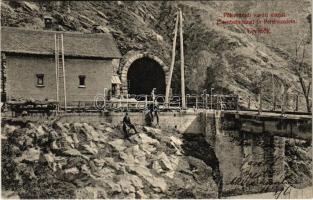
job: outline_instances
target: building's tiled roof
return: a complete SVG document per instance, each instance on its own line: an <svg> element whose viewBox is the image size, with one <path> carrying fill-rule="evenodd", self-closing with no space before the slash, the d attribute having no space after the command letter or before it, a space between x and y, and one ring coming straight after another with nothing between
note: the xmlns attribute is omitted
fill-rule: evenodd
<svg viewBox="0 0 313 200"><path fill-rule="evenodd" d="M64 32L36 30L28 30L19 28L7 27L1 27L1 51L4 52L31 54L48 55L54 55L55 49L55 33L59 34L63 32L64 38L64 52L65 56L89 57L108 58L120 58L121 55L117 47L111 34L106 33L88 34L79 33L73 32Z"/></svg>

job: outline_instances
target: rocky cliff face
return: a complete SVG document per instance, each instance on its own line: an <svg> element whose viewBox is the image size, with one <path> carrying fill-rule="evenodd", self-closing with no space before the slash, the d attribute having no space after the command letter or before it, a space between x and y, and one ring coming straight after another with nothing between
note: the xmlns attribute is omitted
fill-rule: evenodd
<svg viewBox="0 0 313 200"><path fill-rule="evenodd" d="M183 1L179 2L152 2L136 1L126 2L122 1L102 2L50 2L2 1L1 21L3 26L16 26L34 29L44 29L43 16L47 14L51 15L53 19L53 29L86 32L91 32L94 24L98 24L101 31L111 32L117 42L123 56L130 51L148 52L159 57L169 66L171 55L171 49L176 9L181 7L184 17L184 37L187 93L200 93L205 89L215 88L215 93L224 93L237 94L241 96L241 104L247 107L247 99L251 97L251 107L256 107L258 87L262 81L264 98L264 108L270 108L272 100L271 78L273 73L275 81L275 92L280 103L282 86L287 84L289 88L288 92L289 96L288 105L291 110L293 105L292 96L295 91L301 91L298 79L291 69L289 59L293 54L294 44L290 41L296 41L300 38L306 37L310 26L306 18L310 12L308 8L310 1L264 2L255 3L251 2L222 1L218 2ZM271 27L273 33L269 35L262 35L254 36L246 32L245 27L241 25L231 26L216 26L216 19L221 17L223 11L256 12L284 11L299 22L294 26L276 26ZM179 55L177 55L172 84L174 93L180 93ZM310 66L310 45L307 45L306 60ZM304 104L300 98L300 104Z"/></svg>
<svg viewBox="0 0 313 200"><path fill-rule="evenodd" d="M97 124L79 123L52 123L47 122L41 123L9 123L3 126L2 137L2 191L14 191L22 198L77 198L81 199L106 198L212 198L218 198L217 180L219 175L217 166L213 156L214 151L207 151L207 144L201 145L201 151L195 154L195 149L199 150L199 144L184 139L182 134L176 132L137 126L139 133L131 136L127 141L124 137L120 127L116 127L106 123Z"/></svg>

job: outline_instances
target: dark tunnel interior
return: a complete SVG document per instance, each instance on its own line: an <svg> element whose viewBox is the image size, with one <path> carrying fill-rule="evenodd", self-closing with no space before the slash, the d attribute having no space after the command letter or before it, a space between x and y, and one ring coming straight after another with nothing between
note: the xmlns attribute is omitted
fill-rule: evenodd
<svg viewBox="0 0 313 200"><path fill-rule="evenodd" d="M145 94L150 95L153 88L157 88L155 94L165 94L165 74L160 64L154 60L150 58L145 57L137 60L132 63L129 69L127 74L128 88L128 93L131 94Z"/></svg>

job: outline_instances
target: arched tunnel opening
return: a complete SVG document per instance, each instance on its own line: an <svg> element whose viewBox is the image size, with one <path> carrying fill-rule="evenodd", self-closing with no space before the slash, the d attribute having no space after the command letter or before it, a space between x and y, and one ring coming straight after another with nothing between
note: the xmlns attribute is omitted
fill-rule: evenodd
<svg viewBox="0 0 313 200"><path fill-rule="evenodd" d="M138 95L141 94L145 94L150 95L153 88L156 88L155 94L165 94L165 72L164 72L162 67L159 63L152 59L147 57L143 57L143 58L138 59L131 64L128 71L127 75L128 89L128 93L130 94L134 94Z"/></svg>

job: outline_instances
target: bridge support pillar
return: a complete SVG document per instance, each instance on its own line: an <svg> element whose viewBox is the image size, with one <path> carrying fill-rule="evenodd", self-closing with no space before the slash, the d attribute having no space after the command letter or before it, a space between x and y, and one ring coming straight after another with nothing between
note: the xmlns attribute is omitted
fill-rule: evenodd
<svg viewBox="0 0 313 200"><path fill-rule="evenodd" d="M282 189L285 176L284 164L285 158L285 138L273 135L268 135L262 126L264 126L264 121L261 126L255 126L251 129L247 127L242 132L240 129L242 125L238 125L243 119L236 115L228 115L224 113L214 112L203 112L201 117L203 121L203 130L206 140L213 149L218 161L218 165L221 174L223 186L223 193L235 194L239 191L256 191L260 192L269 191L278 191ZM252 130L258 134L253 134L251 130ZM243 126L247 126L245 123Z"/></svg>
<svg viewBox="0 0 313 200"><path fill-rule="evenodd" d="M273 156L273 162L274 160L273 167L273 184L276 185L280 185L282 184L285 177L284 163L285 157L285 138L276 136L274 136L273 147L274 147Z"/></svg>

